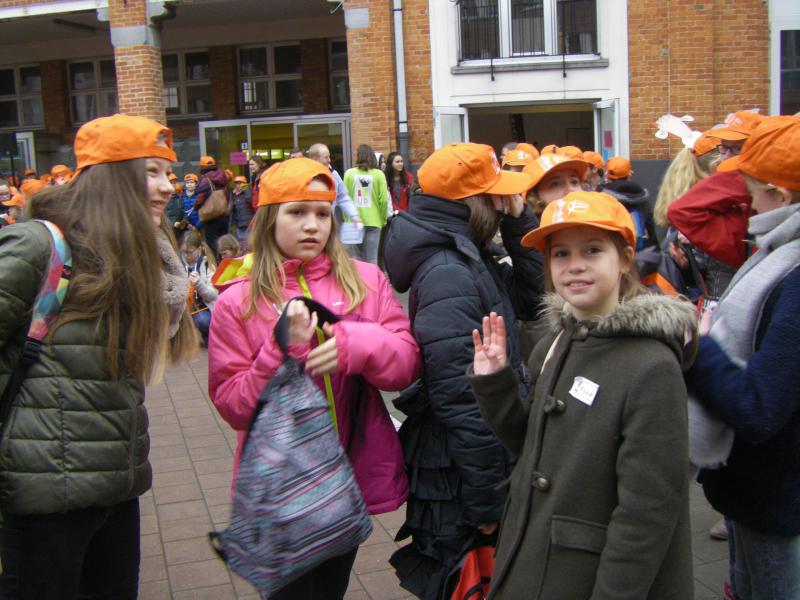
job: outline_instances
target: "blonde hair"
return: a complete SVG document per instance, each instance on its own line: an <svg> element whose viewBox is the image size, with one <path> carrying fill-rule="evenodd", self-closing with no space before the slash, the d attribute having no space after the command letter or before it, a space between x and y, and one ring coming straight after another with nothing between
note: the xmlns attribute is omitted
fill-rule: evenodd
<svg viewBox="0 0 800 600"><path fill-rule="evenodd" d="M36 194L29 203L27 211L32 218L48 220L58 225L72 251L73 271L66 297L53 331L73 321L97 321L97 333L106 338L106 364L112 379L117 380L125 376L125 369L136 381L150 382L165 348L169 315L161 294L153 290L161 290L161 264L147 198L145 158L90 166L67 185L49 187Z"/></svg>
<svg viewBox="0 0 800 600"><path fill-rule="evenodd" d="M654 220L657 225L664 227L670 226L667 216L667 211L670 204L687 192L690 188L713 172L720 157L718 150L713 150L699 157L694 154L691 149L684 147L673 159L663 177L653 212Z"/></svg>
<svg viewBox="0 0 800 600"><path fill-rule="evenodd" d="M253 267L251 273L250 304L245 314L246 319L256 312L258 301L263 298L277 305L282 305L284 301L283 293L286 279L283 263L284 259L276 242L275 231L280 204L271 204L259 208L254 217L250 237L253 254ZM333 276L349 300L348 313L360 305L366 297L367 288L356 267L347 254L338 237L338 225L335 218L331 218L331 228L328 240L323 251L331 261L331 268Z"/></svg>
<svg viewBox="0 0 800 600"><path fill-rule="evenodd" d="M221 256L223 251L230 250L234 252L234 256L239 256L243 250L238 239L233 234L226 234L217 239L217 249Z"/></svg>

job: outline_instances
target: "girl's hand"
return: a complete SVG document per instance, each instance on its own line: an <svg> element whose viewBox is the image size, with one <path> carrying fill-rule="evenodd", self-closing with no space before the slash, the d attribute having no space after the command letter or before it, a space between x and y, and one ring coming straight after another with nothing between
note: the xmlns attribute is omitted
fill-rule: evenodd
<svg viewBox="0 0 800 600"><path fill-rule="evenodd" d="M522 194L499 196L501 195L491 195L491 197L495 210L509 215L514 218L518 218L524 210L525 204L524 198Z"/></svg>
<svg viewBox="0 0 800 600"><path fill-rule="evenodd" d="M313 376L330 374L336 371L338 364L338 351L334 334L333 327L330 323L325 323L322 328L326 335L330 338L312 350L308 355L306 363L306 370L310 372ZM315 318L317 313L314 313Z"/></svg>
<svg viewBox="0 0 800 600"><path fill-rule="evenodd" d="M476 375L486 375L498 372L507 365L506 348L506 332L503 317L493 312L488 316L483 317L482 325L483 331L483 342L477 329L473 330L472 334L475 351L473 368Z"/></svg>
<svg viewBox="0 0 800 600"><path fill-rule="evenodd" d="M286 310L288 319L288 345L309 343L317 325L317 315L315 311L311 316L304 302L291 302Z"/></svg>
<svg viewBox="0 0 800 600"><path fill-rule="evenodd" d="M195 285L199 282L200 276L199 272L197 271L193 271L188 275L188 279L191 284Z"/></svg>

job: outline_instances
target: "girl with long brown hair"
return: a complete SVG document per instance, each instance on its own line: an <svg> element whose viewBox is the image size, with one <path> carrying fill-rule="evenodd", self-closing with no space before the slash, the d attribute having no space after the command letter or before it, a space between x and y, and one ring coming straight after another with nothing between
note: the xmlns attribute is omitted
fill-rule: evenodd
<svg viewBox="0 0 800 600"><path fill-rule="evenodd" d="M197 342L185 306L187 284L163 210L173 190L168 178L174 158L170 130L149 119L117 115L86 123L76 135L77 173L67 185L46 189L33 197L27 209L30 218L46 220L59 227L73 255L73 271L60 313L12 403L0 443L0 508L4 517L0 532L0 596L11 599L44 600L81 597L104 598L136 598L138 586L139 552L139 496L151 487L152 473L148 458L147 414L144 405L144 385L158 377L168 357L184 358ZM0 236L0 261L4 269L0 284L0 386L6 385L18 362L30 318L30 310L48 268L52 241L44 226L32 221L4 229Z"/></svg>
<svg viewBox="0 0 800 600"><path fill-rule="evenodd" d="M408 491L400 444L378 389L399 390L410 384L419 372L419 351L410 332L409 322L382 272L374 265L350 260L339 240L331 207L336 195L334 181L327 168L313 160L300 157L274 165L262 176L257 210L250 236L253 252L253 266L250 275L227 289L216 302L209 341L209 395L222 416L238 433L234 478L246 435L255 414L258 397L284 359L273 337L273 330L284 309L289 317L289 355L304 364L332 405L331 416L350 460L370 514L394 511L405 501ZM344 596L357 549L327 561L272 595L271 600L340 599ZM340 322L317 329L317 318L300 302L286 302L299 295L314 298L340 316Z"/></svg>

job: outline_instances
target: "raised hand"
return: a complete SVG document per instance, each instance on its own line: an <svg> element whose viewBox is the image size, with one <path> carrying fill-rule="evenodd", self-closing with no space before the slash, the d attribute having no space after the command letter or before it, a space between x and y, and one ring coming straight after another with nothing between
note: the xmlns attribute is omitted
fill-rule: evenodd
<svg viewBox="0 0 800 600"><path fill-rule="evenodd" d="M317 325L318 318L316 312L310 315L307 306L302 302L291 302L286 310L288 321L288 343L291 345L309 343Z"/></svg>
<svg viewBox="0 0 800 600"><path fill-rule="evenodd" d="M503 317L493 312L488 316L484 316L482 321L483 335L482 339L477 329L473 330L472 334L475 351L473 368L476 375L485 375L494 373L502 369L507 365L506 346L506 331Z"/></svg>

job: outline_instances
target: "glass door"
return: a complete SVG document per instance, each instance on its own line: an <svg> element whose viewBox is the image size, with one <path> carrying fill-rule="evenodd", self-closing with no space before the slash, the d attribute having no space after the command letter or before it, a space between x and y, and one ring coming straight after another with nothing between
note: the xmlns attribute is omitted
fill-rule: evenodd
<svg viewBox="0 0 800 600"><path fill-rule="evenodd" d="M349 151L345 153L345 148L349 148L349 143L345 143L345 121L326 121L324 122L296 122L295 127L296 145L306 151L315 143L324 143L330 151L332 166L342 175L352 162Z"/></svg>
<svg viewBox="0 0 800 600"><path fill-rule="evenodd" d="M235 176L249 176L248 163L248 124L242 122L231 125L225 125L221 124L208 126L201 129L204 142L204 154L213 157L220 168L231 170ZM199 174L199 164L192 161L183 164L187 167L184 172L193 172ZM180 177L186 173L179 173L176 168L175 173Z"/></svg>
<svg viewBox="0 0 800 600"><path fill-rule="evenodd" d="M619 156L619 122L618 99L609 99L593 103L594 113L595 135L595 145L596 151L600 153L605 161L614 156Z"/></svg>
<svg viewBox="0 0 800 600"><path fill-rule="evenodd" d="M265 160L268 167L289 157L295 144L293 126L291 122L250 122L250 155L259 155Z"/></svg>

